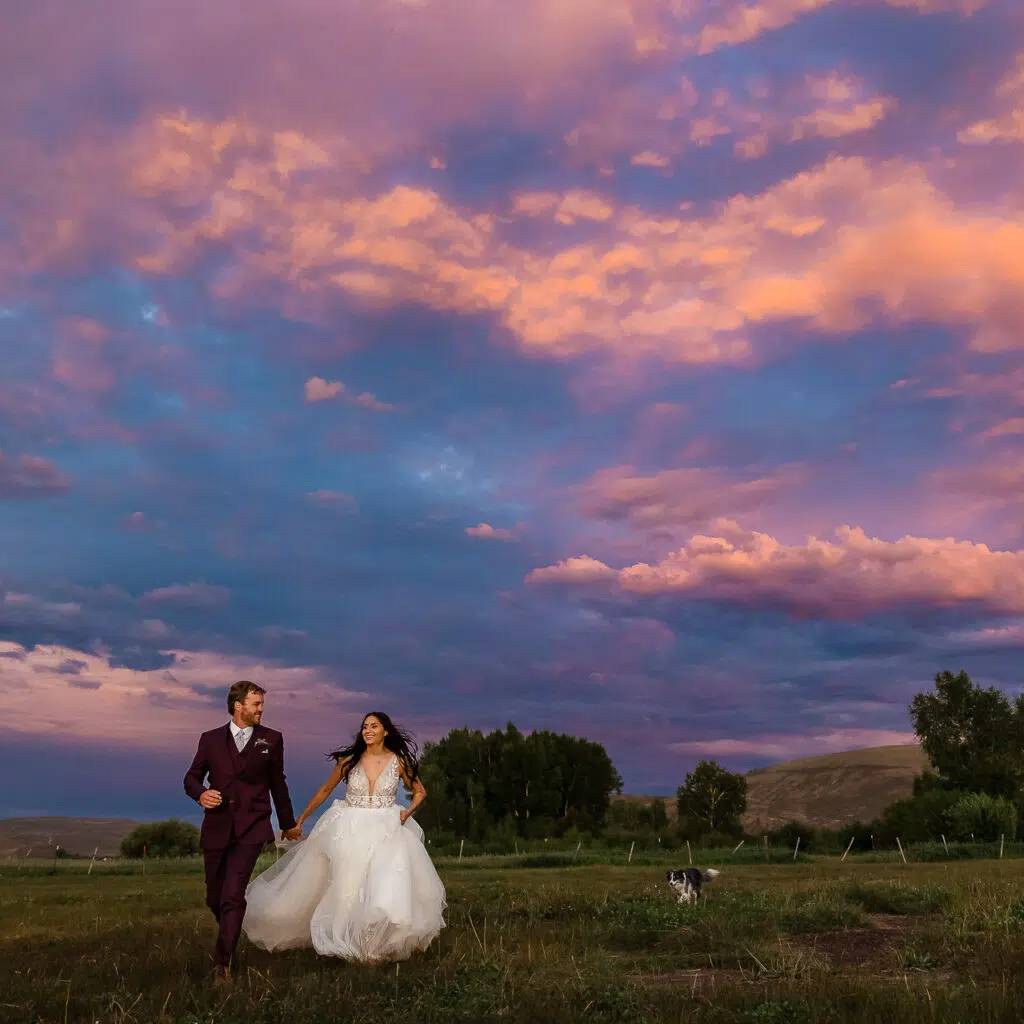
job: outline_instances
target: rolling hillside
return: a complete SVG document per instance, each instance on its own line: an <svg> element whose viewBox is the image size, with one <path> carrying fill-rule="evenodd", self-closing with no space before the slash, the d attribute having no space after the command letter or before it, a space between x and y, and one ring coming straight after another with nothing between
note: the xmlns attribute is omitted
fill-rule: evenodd
<svg viewBox="0 0 1024 1024"><path fill-rule="evenodd" d="M868 821L876 817L891 803L910 794L914 777L927 767L927 760L920 747L916 744L868 748L783 762L747 773L748 807L742 820L745 831L758 834L795 819L815 827L836 828L855 820ZM650 801L664 798L669 819L676 817L675 798L624 796L618 799Z"/></svg>
<svg viewBox="0 0 1024 1024"><path fill-rule="evenodd" d="M119 855L121 840L140 823L133 820L109 818L38 817L0 819L0 857L18 856L53 857L55 845L59 845L70 854L90 857L98 846L100 857Z"/></svg>
<svg viewBox="0 0 1024 1024"><path fill-rule="evenodd" d="M868 821L876 817L893 801L911 795L913 778L928 766L927 759L919 746L915 744L869 748L784 762L748 773L748 807L743 819L744 828L754 833L776 827L793 818L817 827L836 828L855 820Z"/></svg>

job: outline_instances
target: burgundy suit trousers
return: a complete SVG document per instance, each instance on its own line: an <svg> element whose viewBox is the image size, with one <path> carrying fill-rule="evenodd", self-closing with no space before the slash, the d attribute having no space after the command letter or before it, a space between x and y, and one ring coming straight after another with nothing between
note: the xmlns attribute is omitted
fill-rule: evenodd
<svg viewBox="0 0 1024 1024"><path fill-rule="evenodd" d="M204 850L206 886L206 901L218 922L218 935L214 953L215 963L221 967L230 967L234 958L246 907L245 891L264 844L232 844L222 849Z"/></svg>

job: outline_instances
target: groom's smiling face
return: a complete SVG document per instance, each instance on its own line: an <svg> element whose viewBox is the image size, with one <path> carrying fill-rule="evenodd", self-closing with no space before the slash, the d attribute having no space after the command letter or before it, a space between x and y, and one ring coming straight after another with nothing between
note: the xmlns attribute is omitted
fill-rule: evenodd
<svg viewBox="0 0 1024 1024"><path fill-rule="evenodd" d="M253 692L249 692L244 701L235 702L236 718L243 727L254 726L260 723L264 702L264 695Z"/></svg>

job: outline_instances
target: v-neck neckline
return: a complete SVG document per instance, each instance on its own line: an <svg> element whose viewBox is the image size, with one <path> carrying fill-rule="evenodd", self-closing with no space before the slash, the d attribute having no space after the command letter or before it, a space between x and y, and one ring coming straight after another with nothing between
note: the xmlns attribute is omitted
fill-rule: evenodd
<svg viewBox="0 0 1024 1024"><path fill-rule="evenodd" d="M363 764L363 760L361 757L358 765L363 772L368 784L368 796L372 797L375 793L377 783L384 773L389 770L393 761L397 760L397 756L392 753L391 757L383 769L378 772L371 783L370 778Z"/></svg>

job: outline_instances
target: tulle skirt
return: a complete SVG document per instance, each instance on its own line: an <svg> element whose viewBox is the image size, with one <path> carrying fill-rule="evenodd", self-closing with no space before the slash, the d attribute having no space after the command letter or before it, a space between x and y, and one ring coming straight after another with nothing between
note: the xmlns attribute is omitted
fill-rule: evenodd
<svg viewBox="0 0 1024 1024"><path fill-rule="evenodd" d="M335 801L308 835L248 885L243 929L251 943L270 951L312 946L318 954L365 962L395 961L407 959L414 951L425 949L444 927L445 891L423 843L423 831L411 816L402 826L399 807L365 808L350 806L344 801Z"/></svg>

